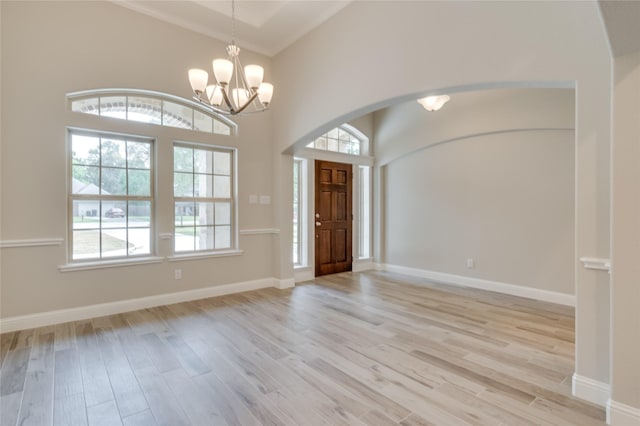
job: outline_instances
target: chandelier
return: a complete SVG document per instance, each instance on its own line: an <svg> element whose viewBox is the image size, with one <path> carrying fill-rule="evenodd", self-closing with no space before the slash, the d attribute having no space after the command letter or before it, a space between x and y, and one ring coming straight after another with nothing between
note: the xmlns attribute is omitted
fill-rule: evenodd
<svg viewBox="0 0 640 426"><path fill-rule="evenodd" d="M213 59L212 64L216 84L208 84L208 72L201 69L190 69L188 73L191 87L194 93L193 99L215 112L228 115L237 115L241 113L247 113L260 112L266 110L271 100L273 93L273 84L263 82L264 69L258 65L248 65L243 68L239 58L240 49L235 43L235 0L232 0L232 42L226 49L229 59Z"/></svg>

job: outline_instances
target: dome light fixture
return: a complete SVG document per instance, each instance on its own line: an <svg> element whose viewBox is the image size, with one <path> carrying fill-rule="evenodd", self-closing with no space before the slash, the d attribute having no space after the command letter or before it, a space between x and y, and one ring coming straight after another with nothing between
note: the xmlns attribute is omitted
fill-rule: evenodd
<svg viewBox="0 0 640 426"><path fill-rule="evenodd" d="M439 96L431 96L419 99L416 101L424 107L424 109L430 112L437 111L442 108L443 105L451 99L448 95L443 95Z"/></svg>
<svg viewBox="0 0 640 426"><path fill-rule="evenodd" d="M190 69L188 73L190 84L194 94L193 99L215 112L227 115L237 115L243 113L261 112L267 109L272 99L274 86L269 83L263 82L264 68L258 65L248 65L243 68L239 58L240 49L235 43L235 0L232 0L232 42L226 49L229 59L213 59L212 64L216 84L208 84L208 72L201 69Z"/></svg>

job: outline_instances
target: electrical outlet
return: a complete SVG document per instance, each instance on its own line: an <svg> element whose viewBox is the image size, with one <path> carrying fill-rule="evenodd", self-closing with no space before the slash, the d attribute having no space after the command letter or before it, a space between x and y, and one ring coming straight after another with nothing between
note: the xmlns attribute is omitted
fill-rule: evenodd
<svg viewBox="0 0 640 426"><path fill-rule="evenodd" d="M475 265L474 259L472 258L467 258L466 263L466 267L469 269L473 269Z"/></svg>
<svg viewBox="0 0 640 426"><path fill-rule="evenodd" d="M175 268L174 273L175 280L179 280L182 279L182 270L180 269L176 269Z"/></svg>

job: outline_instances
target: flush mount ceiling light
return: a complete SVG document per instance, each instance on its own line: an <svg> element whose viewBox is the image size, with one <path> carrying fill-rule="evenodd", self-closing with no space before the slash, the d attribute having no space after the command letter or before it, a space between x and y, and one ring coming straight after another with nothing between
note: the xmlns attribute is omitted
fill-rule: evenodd
<svg viewBox="0 0 640 426"><path fill-rule="evenodd" d="M212 64L216 84L208 84L208 72L201 69L189 69L189 79L194 95L194 99L215 112L228 115L236 115L243 113L261 112L267 109L273 94L273 84L263 82L264 69L258 65L247 65L243 70L239 57L240 49L235 43L235 0L232 0L232 43L226 47L229 59L213 59Z"/></svg>
<svg viewBox="0 0 640 426"><path fill-rule="evenodd" d="M431 96L419 99L416 101L419 103L429 112L437 111L442 108L443 105L451 99L448 95L442 95L440 96Z"/></svg>

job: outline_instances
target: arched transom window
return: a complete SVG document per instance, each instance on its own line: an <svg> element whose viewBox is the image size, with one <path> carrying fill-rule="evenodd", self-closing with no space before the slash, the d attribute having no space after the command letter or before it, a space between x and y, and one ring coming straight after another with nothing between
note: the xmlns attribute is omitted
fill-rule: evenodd
<svg viewBox="0 0 640 426"><path fill-rule="evenodd" d="M356 129L348 124L344 124L333 129L306 145L309 148L353 155L361 155L363 151L363 143L365 143L367 138Z"/></svg>
<svg viewBox="0 0 640 426"><path fill-rule="evenodd" d="M97 90L69 93L67 96L70 101L71 111L106 117L110 117L132 121L186 129L222 135L231 135L236 127L235 123L225 117L204 109L195 102L164 93L143 90L121 89L103 89Z"/></svg>

